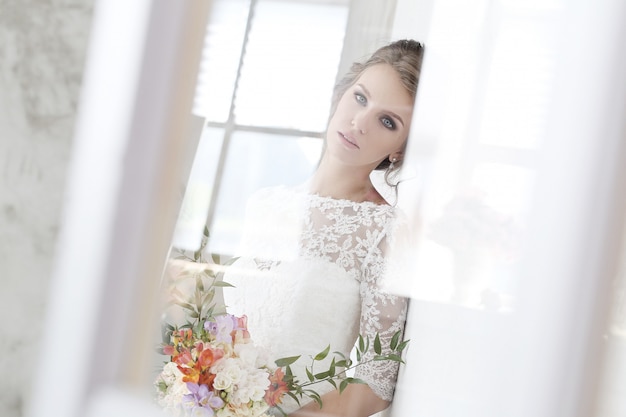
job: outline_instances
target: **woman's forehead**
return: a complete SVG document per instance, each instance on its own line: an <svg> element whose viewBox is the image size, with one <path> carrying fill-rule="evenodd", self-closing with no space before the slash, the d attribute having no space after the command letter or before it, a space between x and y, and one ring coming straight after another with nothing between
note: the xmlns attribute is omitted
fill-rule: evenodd
<svg viewBox="0 0 626 417"><path fill-rule="evenodd" d="M376 64L364 70L354 84L363 88L372 96L370 98L382 104L390 105L399 108L405 108L411 111L413 106L413 98L404 85L397 71L390 64Z"/></svg>

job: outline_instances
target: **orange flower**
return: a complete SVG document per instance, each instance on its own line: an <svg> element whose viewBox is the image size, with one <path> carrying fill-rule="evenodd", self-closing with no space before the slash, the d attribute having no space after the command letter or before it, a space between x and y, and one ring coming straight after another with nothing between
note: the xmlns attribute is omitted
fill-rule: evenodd
<svg viewBox="0 0 626 417"><path fill-rule="evenodd" d="M199 355L197 361L200 366L202 370L209 368L211 366L218 360L223 356L223 351L217 349L213 350L210 348L204 350L201 344L198 348Z"/></svg>
<svg viewBox="0 0 626 417"><path fill-rule="evenodd" d="M289 391L287 384L283 380L285 375L282 369L278 368L270 378L270 385L264 396L265 401L271 406L275 406L278 404L282 403L282 397L285 393Z"/></svg>
<svg viewBox="0 0 626 417"><path fill-rule="evenodd" d="M193 367L194 365L194 360L193 360L191 352L189 350L185 349L179 354L174 357L172 361L176 363L180 366L184 366Z"/></svg>
<svg viewBox="0 0 626 417"><path fill-rule="evenodd" d="M201 374L198 368L196 367L185 367L178 365L178 368L185 376L182 378L183 382L191 382L198 383L198 382L200 378Z"/></svg>
<svg viewBox="0 0 626 417"><path fill-rule="evenodd" d="M198 385L206 384L210 391L211 390L213 389L213 381L215 380L216 376L216 375L211 373L207 370L206 370L200 374L198 380Z"/></svg>

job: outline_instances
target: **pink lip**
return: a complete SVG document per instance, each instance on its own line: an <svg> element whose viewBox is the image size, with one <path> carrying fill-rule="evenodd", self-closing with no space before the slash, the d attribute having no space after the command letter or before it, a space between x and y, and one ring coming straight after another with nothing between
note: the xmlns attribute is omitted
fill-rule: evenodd
<svg viewBox="0 0 626 417"><path fill-rule="evenodd" d="M338 133L341 140L349 147L356 149L360 149L355 139L350 136L348 136L339 131Z"/></svg>

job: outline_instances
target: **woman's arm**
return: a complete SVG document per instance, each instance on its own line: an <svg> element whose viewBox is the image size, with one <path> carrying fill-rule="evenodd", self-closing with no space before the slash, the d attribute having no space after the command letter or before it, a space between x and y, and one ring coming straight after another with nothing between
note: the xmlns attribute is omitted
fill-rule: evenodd
<svg viewBox="0 0 626 417"><path fill-rule="evenodd" d="M293 413L289 414L289 417L366 417L383 410L389 406L390 402L382 399L375 394L368 385L355 383L348 385L341 394L338 390L334 390L326 394L322 395L322 409L314 400Z"/></svg>

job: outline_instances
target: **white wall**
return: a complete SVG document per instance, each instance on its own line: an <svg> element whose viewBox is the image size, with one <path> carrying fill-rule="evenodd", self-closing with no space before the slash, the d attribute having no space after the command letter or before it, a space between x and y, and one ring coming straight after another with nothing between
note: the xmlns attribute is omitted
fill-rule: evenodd
<svg viewBox="0 0 626 417"><path fill-rule="evenodd" d="M59 222L59 218L83 68L92 15L92 0L32 0L27 2L2 0L0 6L0 234L0 372L0 416L17 417L23 414L23 405L27 399L35 364L33 360L41 350L40 335Z"/></svg>

